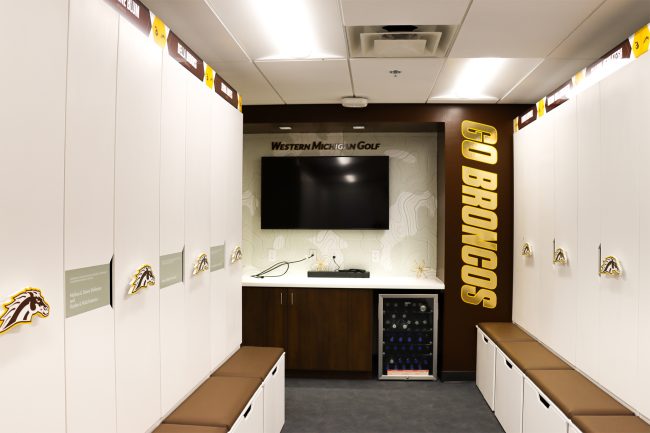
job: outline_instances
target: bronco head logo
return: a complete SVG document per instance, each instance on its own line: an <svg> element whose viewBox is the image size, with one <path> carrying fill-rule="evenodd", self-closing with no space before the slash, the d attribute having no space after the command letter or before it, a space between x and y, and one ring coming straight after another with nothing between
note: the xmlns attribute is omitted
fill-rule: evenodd
<svg viewBox="0 0 650 433"><path fill-rule="evenodd" d="M607 256L603 261L601 265L600 272L601 275L609 275L615 277L621 275L622 271L620 264L617 258L613 256Z"/></svg>
<svg viewBox="0 0 650 433"><path fill-rule="evenodd" d="M566 265L568 263L568 259L565 251L561 248L557 248L554 253L553 263L556 264Z"/></svg>
<svg viewBox="0 0 650 433"><path fill-rule="evenodd" d="M521 253L522 256L528 257L532 256L532 248L530 244L528 243L524 243Z"/></svg>
<svg viewBox="0 0 650 433"><path fill-rule="evenodd" d="M6 332L12 327L17 325L31 322L34 316L48 317L49 313L49 306L43 297L39 289L30 287L25 289L13 296L11 300L3 305L4 309L4 313L0 317L0 333Z"/></svg>
<svg viewBox="0 0 650 433"><path fill-rule="evenodd" d="M193 275L196 275L205 271L209 270L209 264L207 256L204 252L197 259L194 265L193 271Z"/></svg>
<svg viewBox="0 0 650 433"><path fill-rule="evenodd" d="M130 288L128 293L132 295L136 293L141 289L146 287L155 285L155 277L152 269L150 265L144 265L140 267L134 276L130 284Z"/></svg>

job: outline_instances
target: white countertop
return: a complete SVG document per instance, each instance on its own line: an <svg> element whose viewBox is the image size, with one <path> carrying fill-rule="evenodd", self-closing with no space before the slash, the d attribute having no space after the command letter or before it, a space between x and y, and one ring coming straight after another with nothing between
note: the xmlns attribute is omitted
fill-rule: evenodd
<svg viewBox="0 0 650 433"><path fill-rule="evenodd" d="M434 277L422 278L418 278L411 276L400 277L396 276L370 276L370 278L310 278L306 275L287 275L279 277L254 278L249 275L242 276L242 285L252 287L276 287L289 288L293 287L316 288L336 288L359 289L392 289L415 290L444 290L444 283L440 280Z"/></svg>

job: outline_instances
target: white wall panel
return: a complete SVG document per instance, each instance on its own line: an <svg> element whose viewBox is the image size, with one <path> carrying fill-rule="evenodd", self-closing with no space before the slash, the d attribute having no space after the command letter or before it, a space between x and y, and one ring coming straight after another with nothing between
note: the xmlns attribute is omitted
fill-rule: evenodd
<svg viewBox="0 0 650 433"><path fill-rule="evenodd" d="M161 412L160 387L159 299L158 284L143 289L133 295L128 295L129 284L134 273L144 264L151 265L155 276L159 278L159 183L161 100L161 49L121 16L119 30L117 85L115 178L115 247L113 300L115 311L117 416L117 431L126 433L145 431L159 419Z"/></svg>
<svg viewBox="0 0 650 433"><path fill-rule="evenodd" d="M185 151L187 82L193 78L178 62L164 54L162 62L162 85L160 197L160 256L177 253L183 251L185 238ZM192 386L189 373L187 369L188 347L186 337L189 333L185 316L179 312L185 311L185 284L181 282L160 289L160 333L161 355L161 390L162 412L167 413L185 396Z"/></svg>
<svg viewBox="0 0 650 433"><path fill-rule="evenodd" d="M637 172L639 153L638 127L647 123L648 117L643 115L646 111L644 107L648 102L637 92L630 92L630 84L646 80L639 63L634 62L601 82L601 121L602 149L600 171L602 181L600 186L602 255L615 255L621 262L624 271L618 279L606 276L601 277L601 291L598 334L608 349L598 352L600 367L598 379L604 386L626 401L630 401L637 381L637 327L639 268L638 247L639 225L639 189Z"/></svg>
<svg viewBox="0 0 650 433"><path fill-rule="evenodd" d="M118 29L118 13L104 1L71 0L69 13L67 109L66 118L65 193L65 270L108 264L113 256L114 158L115 144L115 105ZM111 306L104 307L65 319L65 326L67 431L71 433L100 432L112 432L116 431L115 383L114 313Z"/></svg>
<svg viewBox="0 0 650 433"><path fill-rule="evenodd" d="M553 128L554 203L552 220L555 248L561 248L567 253L568 265L554 264L550 284L544 288L546 292L543 305L548 319L544 321L548 337L546 344L571 363L575 362L576 305L578 288L577 277L577 195L578 180L576 100L571 100L554 109L549 115Z"/></svg>
<svg viewBox="0 0 650 433"><path fill-rule="evenodd" d="M188 346L188 363L186 367L192 384L197 385L210 372L210 274L209 270L193 276L193 266L199 256L204 253L210 258L210 151L211 143L210 98L218 98L206 85L195 79L188 81L186 148L186 188L185 225L186 247L185 262L186 304L185 311L188 329L186 337Z"/></svg>
<svg viewBox="0 0 650 433"><path fill-rule="evenodd" d="M582 371L593 377L598 377L599 354L602 349L602 338L598 332L600 292L599 265L599 251L601 217L600 213L601 191L601 180L600 165L601 153L600 118L600 85L595 85L577 96L578 152L578 222L577 227L578 239L577 274L578 302L575 307L577 316L576 343L576 363Z"/></svg>
<svg viewBox="0 0 650 433"><path fill-rule="evenodd" d="M26 431L56 433L65 431L64 329L63 262L63 222L66 56L68 20L68 2L61 0L3 2L0 23L4 37L0 114L0 196L3 200L0 221L0 302L5 303L15 293L30 286L40 288L50 308L48 318L35 317L31 324L16 326L0 336L0 382L4 391L0 394L2 412L2 430L8 432Z"/></svg>

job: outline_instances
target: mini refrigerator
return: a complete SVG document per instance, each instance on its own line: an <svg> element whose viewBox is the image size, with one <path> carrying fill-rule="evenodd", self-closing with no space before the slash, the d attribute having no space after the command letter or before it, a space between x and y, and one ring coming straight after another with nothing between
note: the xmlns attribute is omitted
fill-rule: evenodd
<svg viewBox="0 0 650 433"><path fill-rule="evenodd" d="M438 304L438 294L379 294L378 308L378 377L382 380L437 380Z"/></svg>

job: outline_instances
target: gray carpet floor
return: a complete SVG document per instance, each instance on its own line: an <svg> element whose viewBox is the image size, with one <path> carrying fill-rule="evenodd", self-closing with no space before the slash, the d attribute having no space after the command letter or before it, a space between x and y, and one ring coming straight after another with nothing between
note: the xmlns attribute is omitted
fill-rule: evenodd
<svg viewBox="0 0 650 433"><path fill-rule="evenodd" d="M464 433L503 433L502 429L473 382L417 382L361 380L286 379L286 423L281 433Z"/></svg>

